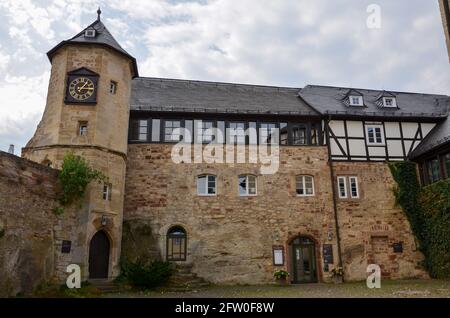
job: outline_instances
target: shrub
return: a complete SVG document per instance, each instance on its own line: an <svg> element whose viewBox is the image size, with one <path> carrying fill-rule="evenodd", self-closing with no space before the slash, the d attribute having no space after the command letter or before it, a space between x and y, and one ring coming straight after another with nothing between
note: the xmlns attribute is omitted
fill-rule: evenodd
<svg viewBox="0 0 450 318"><path fill-rule="evenodd" d="M61 171L59 177L62 189L62 193L59 197L58 200L61 205L66 206L80 199L84 196L87 187L90 182L95 180L100 181L105 181L106 177L100 172L90 167L82 157L74 155L74 152L67 152L64 157ZM60 214L62 214L61 211L54 211Z"/></svg>
<svg viewBox="0 0 450 318"><path fill-rule="evenodd" d="M173 267L171 263L167 262L154 261L149 264L145 264L139 261L137 262L122 262L122 270L120 280L127 282L134 287L145 290L151 289L165 284L173 273Z"/></svg>
<svg viewBox="0 0 450 318"><path fill-rule="evenodd" d="M287 271L283 270L278 270L274 272L274 277L278 280L282 280L286 279L289 275L289 273Z"/></svg>

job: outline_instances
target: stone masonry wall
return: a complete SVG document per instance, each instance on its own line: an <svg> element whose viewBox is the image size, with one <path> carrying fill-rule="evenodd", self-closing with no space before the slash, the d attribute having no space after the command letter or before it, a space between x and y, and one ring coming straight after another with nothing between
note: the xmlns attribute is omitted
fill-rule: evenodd
<svg viewBox="0 0 450 318"><path fill-rule="evenodd" d="M311 236L316 242L316 253L319 280L329 279L329 273L322 272L321 243L332 243L337 261L335 234L330 242L328 238L328 232L334 232L334 221L329 170L327 166L327 147L283 147L281 152L279 173L271 175L260 175L256 164L174 164L171 160L171 145L153 144L150 145L130 145L127 172L124 217L126 221L144 222L150 225L158 243L162 258L165 259L165 249L166 233L171 226L180 225L186 229L188 236L188 263L193 263L193 271L203 278L216 283L255 283L272 282L274 269L290 269L290 261L284 266L278 267L273 265L272 246L284 246L288 255L288 241L300 235ZM196 176L207 173L217 175L217 197L198 197L196 190ZM255 197L239 197L237 186L237 177L242 174L253 174L258 176L257 187L259 194ZM295 187L295 177L299 174L314 175L316 197L297 197Z"/></svg>
<svg viewBox="0 0 450 318"><path fill-rule="evenodd" d="M56 280L62 282L65 276L64 272L67 265L73 262L73 254L78 249L81 242L77 241L78 231L77 224L82 222L82 216L73 208L66 208L63 216L57 217L53 212L56 203L58 171L0 151L0 232L4 233L0 235L0 296L14 296L18 293L29 293L41 283ZM72 240L72 254L61 254L62 240Z"/></svg>
<svg viewBox="0 0 450 318"><path fill-rule="evenodd" d="M365 270L368 264L374 263L380 265L382 270L382 277L395 279L407 277L423 277L427 275L419 265L424 256L417 250L410 225L402 209L395 204L394 192L395 182L386 163L376 162L367 163L359 162L338 162L333 163L336 177L341 176L354 176L358 177L359 193L359 199L337 199L344 268L348 279L361 280L366 278ZM394 253L393 244L402 242L403 253Z"/></svg>
<svg viewBox="0 0 450 318"><path fill-rule="evenodd" d="M174 164L171 160L171 145L157 144L131 144L129 148L124 215L125 221L149 224L161 256L165 260L165 244L167 231L171 226L180 225L186 229L188 236L188 253L187 262L193 264L193 271L200 276L215 283L247 283L251 284L273 282L273 270L284 268L292 274L291 256L289 242L300 235L312 238L316 243L316 261L319 281L330 281L330 274L324 270L322 250L323 244L332 244L335 264L330 265L330 269L338 263L331 180L326 147L281 147L280 167L277 174L260 176L257 166L252 164ZM359 179L361 198L357 200L338 200L338 212L342 244L343 259L346 280L361 280L366 278L366 266L376 261L382 264L384 277L397 278L423 276L424 272L417 266L422 256L415 249L410 227L402 211L394 206L394 199L392 191L393 181L387 165L383 163L334 163L337 175L356 175ZM201 197L196 195L196 177L202 174L213 174L217 176L217 196ZM254 174L258 176L256 197L239 197L237 187L237 177L241 174ZM295 190L295 176L301 174L314 175L315 197L297 197ZM273 266L272 246L283 246L285 251L285 266ZM403 242L403 253L393 253L392 245L396 242Z"/></svg>

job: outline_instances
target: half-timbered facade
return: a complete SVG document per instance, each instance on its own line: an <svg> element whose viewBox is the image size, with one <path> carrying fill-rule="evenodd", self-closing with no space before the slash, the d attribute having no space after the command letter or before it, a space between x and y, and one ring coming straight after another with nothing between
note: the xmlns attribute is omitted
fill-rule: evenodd
<svg viewBox="0 0 450 318"><path fill-rule="evenodd" d="M48 53L52 63L51 83L45 112L34 137L23 151L24 156L40 163L60 167L64 152L71 149L82 155L110 177L109 184L93 185L88 197L86 224L79 224L80 232L70 234L77 243L76 253L63 255L64 262L74 262L83 265L85 278L112 278L118 274L119 253L174 262L208 281L219 283L265 283L273 281L273 271L280 269L288 270L291 283L330 281L332 267L342 266L347 280L365 280L367 264L380 264L384 277L397 278L425 276L419 264L422 259L405 215L396 205L392 190L394 183L386 162L409 159L433 135L441 136L439 128L448 115L449 96L309 85L303 88L293 88L139 77L136 60L121 48L100 20L100 14L98 20L73 38L63 42ZM174 145L181 141L193 148L206 149L211 142L225 148L242 145L244 154L250 153L254 147L269 141L280 145L278 169L270 174L261 172L263 164L256 162L221 162L199 159L194 153L192 162L174 162L173 155ZM443 148L434 148L441 163L440 172L448 177L448 156ZM143 237L136 231L125 235L121 250L122 222L126 222L128 229L147 228ZM132 235L132 245L126 240Z"/></svg>

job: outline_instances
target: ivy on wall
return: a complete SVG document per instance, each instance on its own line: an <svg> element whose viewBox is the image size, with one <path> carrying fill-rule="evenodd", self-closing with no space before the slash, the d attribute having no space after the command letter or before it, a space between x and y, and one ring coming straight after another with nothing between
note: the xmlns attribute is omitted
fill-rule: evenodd
<svg viewBox="0 0 450 318"><path fill-rule="evenodd" d="M411 225L411 227L418 241L420 251L425 255L425 266L431 277L440 278L450 278L450 179L444 180L422 188L420 186L417 175L416 164L412 162L397 162L389 164L390 169L397 186L394 190L397 204L402 207Z"/></svg>
<svg viewBox="0 0 450 318"><path fill-rule="evenodd" d="M75 155L72 151L65 154L63 161L62 168L59 176L59 180L61 184L62 190L60 196L58 197L58 201L62 206L66 206L83 198L87 187L89 183L95 180L100 182L107 179L102 173L90 167L82 157ZM61 214L65 211L60 207L58 207L53 211L57 214Z"/></svg>

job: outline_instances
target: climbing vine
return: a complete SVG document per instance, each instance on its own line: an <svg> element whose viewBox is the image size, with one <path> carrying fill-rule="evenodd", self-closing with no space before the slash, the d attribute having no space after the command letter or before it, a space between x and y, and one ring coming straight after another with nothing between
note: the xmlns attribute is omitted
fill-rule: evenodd
<svg viewBox="0 0 450 318"><path fill-rule="evenodd" d="M74 152L68 152L64 157L61 171L59 177L62 189L61 194L58 199L59 203L63 206L66 206L83 198L88 184L93 181L105 181L106 177L100 172L90 167L82 157L74 155Z"/></svg>
<svg viewBox="0 0 450 318"><path fill-rule="evenodd" d="M421 188L418 181L417 173L415 164L411 162L390 163L390 167L394 180L398 183L394 191L397 203L402 207L411 225L413 231L419 243L419 247L425 257L425 266L431 276L437 278L450 278L450 179L435 183L431 185Z"/></svg>

